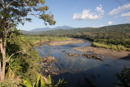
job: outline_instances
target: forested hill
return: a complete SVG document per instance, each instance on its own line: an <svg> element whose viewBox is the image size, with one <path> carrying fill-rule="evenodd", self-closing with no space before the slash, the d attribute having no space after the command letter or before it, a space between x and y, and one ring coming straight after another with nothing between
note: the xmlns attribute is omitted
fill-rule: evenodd
<svg viewBox="0 0 130 87"><path fill-rule="evenodd" d="M101 27L99 28L94 28L86 31L91 32L125 32L130 33L130 24L120 24L118 25L114 25Z"/></svg>
<svg viewBox="0 0 130 87"><path fill-rule="evenodd" d="M36 35L37 34L43 34L52 35L59 34L57 35L66 34L75 34L79 32L79 33L88 32L122 32L126 33L124 32L130 33L130 24L121 24L117 25L105 26L104 27L96 28L86 27L88 28L83 28L69 29L60 29L47 31L41 32L35 32ZM34 34L34 33L30 33L32 32L28 33L30 32L27 33L26 34ZM24 32L23 33L25 34Z"/></svg>

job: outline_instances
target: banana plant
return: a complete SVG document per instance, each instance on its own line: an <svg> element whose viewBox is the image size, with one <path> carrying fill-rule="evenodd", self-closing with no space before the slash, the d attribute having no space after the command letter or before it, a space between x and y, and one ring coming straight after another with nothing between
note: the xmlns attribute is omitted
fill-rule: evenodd
<svg viewBox="0 0 130 87"><path fill-rule="evenodd" d="M64 82L63 84L63 81L64 79L61 80L60 78L56 85L53 85L51 81L51 76L49 74L47 81L48 79L48 83L50 84L46 85L45 84L45 79L42 80L42 84L41 81L41 75L39 75L36 82L32 85L31 84L31 83L28 79L24 77L23 79L23 83L20 82L21 85L25 87L62 87L68 82Z"/></svg>
<svg viewBox="0 0 130 87"><path fill-rule="evenodd" d="M19 74L19 70L23 68L21 67L16 59L9 59L11 60L7 62L8 64L8 66L6 68L7 72L8 70L7 74L7 78L9 78L13 79L15 76L15 75ZM8 54L7 57L8 59Z"/></svg>

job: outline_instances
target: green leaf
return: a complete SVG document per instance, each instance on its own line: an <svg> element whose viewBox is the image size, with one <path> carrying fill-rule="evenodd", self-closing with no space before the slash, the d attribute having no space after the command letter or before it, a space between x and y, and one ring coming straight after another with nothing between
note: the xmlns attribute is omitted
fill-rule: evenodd
<svg viewBox="0 0 130 87"><path fill-rule="evenodd" d="M55 86L53 87L63 87L66 83L67 85L67 81L63 83L64 79L61 80L60 78L59 80Z"/></svg>
<svg viewBox="0 0 130 87"><path fill-rule="evenodd" d="M23 77L23 80L28 82L30 84L32 83L25 77Z"/></svg>
<svg viewBox="0 0 130 87"><path fill-rule="evenodd" d="M41 83L41 74L40 74L37 79L36 87L40 87Z"/></svg>
<svg viewBox="0 0 130 87"><path fill-rule="evenodd" d="M20 84L23 85L25 85L23 83L19 81Z"/></svg>
<svg viewBox="0 0 130 87"><path fill-rule="evenodd" d="M23 81L25 82L23 82L26 87L32 87L30 83L26 80Z"/></svg>
<svg viewBox="0 0 130 87"><path fill-rule="evenodd" d="M42 83L42 87L46 86L45 85L45 79L43 79Z"/></svg>
<svg viewBox="0 0 130 87"><path fill-rule="evenodd" d="M53 87L51 85L51 76L49 75L48 77L49 87Z"/></svg>

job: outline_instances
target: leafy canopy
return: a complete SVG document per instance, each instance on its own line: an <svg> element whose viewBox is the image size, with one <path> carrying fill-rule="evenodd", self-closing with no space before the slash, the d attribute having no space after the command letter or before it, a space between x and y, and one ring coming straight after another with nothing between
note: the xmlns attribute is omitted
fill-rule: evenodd
<svg viewBox="0 0 130 87"><path fill-rule="evenodd" d="M46 26L48 22L50 24L48 25L53 25L57 22L54 20L52 19L54 19L52 14L51 13L45 14L45 13L49 8L49 7L44 5L45 1L46 0L0 0L0 27L3 28L6 26L8 29L13 26L15 25L15 26L19 23L23 24L24 26L24 22L27 21L31 22L31 18L28 18L27 15L32 15L38 18L43 20Z"/></svg>

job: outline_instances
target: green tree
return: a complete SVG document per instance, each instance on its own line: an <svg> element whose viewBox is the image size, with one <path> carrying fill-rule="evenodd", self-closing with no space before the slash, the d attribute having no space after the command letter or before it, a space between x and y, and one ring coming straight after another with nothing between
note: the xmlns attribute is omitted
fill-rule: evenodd
<svg viewBox="0 0 130 87"><path fill-rule="evenodd" d="M38 17L38 18L43 20L45 25L47 25L48 22L50 26L51 25L54 25L56 23L54 19L53 20L53 15L49 13L50 14L45 14L45 12L49 9L48 6L46 6L44 5L45 1L43 0L0 0L0 48L2 56L1 55L0 62L0 74L1 80L4 80L5 78L5 70L7 61L12 57L9 57L9 59L6 58L6 52L7 42L6 37L7 39L9 29L13 27L14 26L15 26L20 23L24 25L25 20L30 22L31 20L31 18L27 18L27 15L32 15L36 17ZM23 51L17 51L19 52L15 52L17 53L21 53ZM8 55L10 56L12 55Z"/></svg>
<svg viewBox="0 0 130 87"><path fill-rule="evenodd" d="M9 35L8 36L6 40L7 40L6 55L7 60L6 67L6 78L10 78L12 79L18 76L19 74L21 78L22 76L26 77L31 81L29 82L33 82L35 81L37 77L37 73L39 72L41 68L39 64L37 63L42 61L42 59L38 54L38 53L34 48L35 44L34 46L30 41L25 39L19 32L19 31L15 29L16 30L12 30L8 32ZM9 56L10 55L12 56Z"/></svg>

